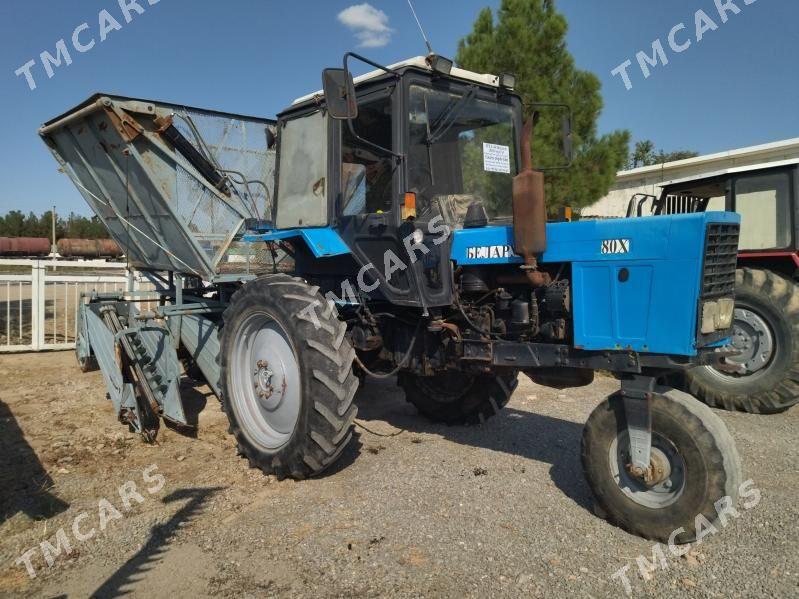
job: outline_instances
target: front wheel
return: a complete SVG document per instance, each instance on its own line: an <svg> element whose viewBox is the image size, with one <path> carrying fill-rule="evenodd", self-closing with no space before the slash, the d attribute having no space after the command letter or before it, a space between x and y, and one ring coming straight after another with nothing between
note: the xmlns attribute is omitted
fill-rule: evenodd
<svg viewBox="0 0 799 599"><path fill-rule="evenodd" d="M346 324L338 320L335 308L304 281L284 275L271 275L244 284L233 296L223 316L219 356L221 401L241 453L256 467L268 474L299 479L317 474L334 463L349 441L357 409L352 400L359 384L352 368L355 353L345 336Z"/></svg>
<svg viewBox="0 0 799 599"><path fill-rule="evenodd" d="M687 390L712 407L756 413L769 414L782 412L799 402L799 288L792 282L770 271L744 268L736 272L736 303L734 315L732 346L739 354L727 359L731 369L723 370L708 366L694 368L686 373Z"/></svg>
<svg viewBox="0 0 799 599"><path fill-rule="evenodd" d="M452 425L459 424L479 424L498 413L508 402L517 385L518 372L500 374L472 376L459 372L447 372L431 376L420 376L408 373L401 373L398 382L405 393L407 401L413 404L421 414L433 421Z"/></svg>
<svg viewBox="0 0 799 599"><path fill-rule="evenodd" d="M646 482L630 472L630 445L623 400L620 394L611 395L594 410L585 424L582 442L582 461L585 475L597 502L611 522L633 534L657 541L683 543L690 542L696 538L697 517L701 515L711 522L717 521L719 505L735 505L742 476L741 463L733 441L723 422L709 408L683 392L659 386L651 398L652 430L651 475Z"/></svg>

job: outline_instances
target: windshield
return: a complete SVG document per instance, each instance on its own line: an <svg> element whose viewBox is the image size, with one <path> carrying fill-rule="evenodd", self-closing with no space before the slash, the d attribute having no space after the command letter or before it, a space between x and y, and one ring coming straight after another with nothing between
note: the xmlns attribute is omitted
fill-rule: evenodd
<svg viewBox="0 0 799 599"><path fill-rule="evenodd" d="M512 216L512 178L517 173L513 107L475 98L476 88L471 88L460 94L434 90L413 84L410 89L409 189L417 194L417 207L419 219L440 212L451 225L460 226L469 204L479 199L491 219Z"/></svg>

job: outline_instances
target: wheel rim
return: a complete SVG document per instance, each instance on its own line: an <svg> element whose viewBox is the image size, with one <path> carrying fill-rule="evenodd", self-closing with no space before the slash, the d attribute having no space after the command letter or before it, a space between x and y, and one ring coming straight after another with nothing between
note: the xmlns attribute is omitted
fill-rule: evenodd
<svg viewBox="0 0 799 599"><path fill-rule="evenodd" d="M728 371L709 366L704 367L715 376L727 381L759 375L766 371L772 360L774 352L774 336L771 328L763 317L748 308L736 308L734 312L733 331L732 339L728 347L740 352L739 355L729 357L725 360L734 367L742 367L746 371L739 373Z"/></svg>
<svg viewBox="0 0 799 599"><path fill-rule="evenodd" d="M657 433L652 433L652 464L661 469L661 474L653 484L647 484L641 479L628 473L627 466L631 462L628 432L623 430L613 441L609 449L609 463L611 474L622 492L635 503L649 508L658 509L664 508L676 502L682 494L685 487L686 469L685 462L672 442Z"/></svg>
<svg viewBox="0 0 799 599"><path fill-rule="evenodd" d="M255 313L246 318L240 327L234 343L231 358L232 386L232 403L240 425L251 440L265 448L271 450L281 447L290 439L299 417L301 397L299 366L291 343L284 329L270 316L264 313Z"/></svg>

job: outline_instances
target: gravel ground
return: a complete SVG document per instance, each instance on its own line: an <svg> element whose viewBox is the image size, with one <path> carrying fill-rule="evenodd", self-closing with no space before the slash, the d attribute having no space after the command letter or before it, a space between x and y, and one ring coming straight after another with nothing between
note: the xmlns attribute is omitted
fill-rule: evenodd
<svg viewBox="0 0 799 599"><path fill-rule="evenodd" d="M578 462L581 427L593 407L618 386L613 379L600 378L590 387L559 392L536 386L524 377L506 410L482 426L472 428L436 426L418 416L392 381L368 383L359 395L359 433L336 469L321 478L305 482L277 481L249 468L236 454L216 401L206 388L186 383L184 392L201 411L198 433L193 437L162 429L158 446L146 446L115 422L99 373L80 374L70 353L0 356L0 514L0 596L112 596L126 592L156 597L371 596L625 597L623 583L611 576L625 565L634 596L751 597L799 596L798 512L794 494L799 478L796 437L799 409L774 417L719 413L735 437L747 476L761 493L761 501L680 558L667 556L665 566L641 576L636 557L652 558L652 543L623 532L597 516ZM47 565L38 544L53 537L63 527L71 546ZM142 498L123 503L117 488L131 480ZM36 579L14 561L30 548ZM81 513L78 531L93 538L77 542L71 528Z"/></svg>

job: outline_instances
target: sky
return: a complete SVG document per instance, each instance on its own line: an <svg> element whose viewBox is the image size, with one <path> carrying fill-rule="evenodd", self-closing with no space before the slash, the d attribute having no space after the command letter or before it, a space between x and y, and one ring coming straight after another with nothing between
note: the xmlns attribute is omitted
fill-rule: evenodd
<svg viewBox="0 0 799 599"><path fill-rule="evenodd" d="M167 101L256 116L273 117L296 97L320 89L323 68L340 65L343 53L351 49L386 64L426 52L406 0L361 1L315 0L292 2L265 0L137 0L142 13L128 8L128 23L120 6L135 0L5 0L0 7L0 181L0 214L12 209L41 212L55 205L61 214L91 212L35 133L40 124L99 92ZM723 23L716 6L731 0L673 0L666 2L631 0L557 0L557 7L569 20L568 46L579 68L594 72L601 80L605 106L599 121L599 133L628 128L634 140L651 139L659 150L686 149L709 153L799 136L799 78L794 75L799 49L799 3L794 0L734 0L738 15L728 6ZM436 52L454 57L459 39L469 32L478 12L486 6L496 7L500 0L415 0L417 11ZM654 41L660 40L668 64L651 67L645 79L636 54L645 51L651 56ZM52 66L49 78L39 54L53 54L63 38L72 63ZM612 71L627 60L630 89ZM34 90L21 67L28 64ZM669 34L674 28L673 45L679 52L669 46ZM77 45L71 40L78 27Z"/></svg>

